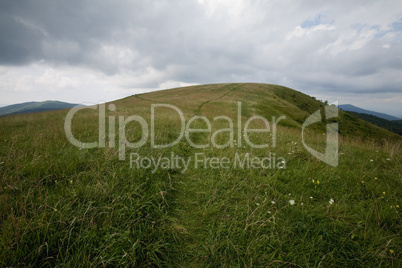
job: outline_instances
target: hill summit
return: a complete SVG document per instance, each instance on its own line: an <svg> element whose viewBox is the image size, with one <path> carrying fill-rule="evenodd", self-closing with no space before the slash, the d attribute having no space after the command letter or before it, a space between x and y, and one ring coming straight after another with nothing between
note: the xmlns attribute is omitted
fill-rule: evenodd
<svg viewBox="0 0 402 268"><path fill-rule="evenodd" d="M113 102L118 107L123 107L126 111L130 110L135 111L131 107L141 106L153 103L168 103L181 108L185 113L199 115L216 116L225 112L234 112L236 102L242 101L243 111L248 115L259 115L269 119L273 116L278 117L282 115L286 116L286 120L282 120L279 124L286 127L295 128L300 129L307 118L312 114L319 110L323 110L327 103L305 94L301 92L287 87L271 84L249 83L230 83L228 84L215 84L191 86L165 90L135 95L119 100ZM398 136L380 127L376 126L349 113L339 111L339 116L336 120L339 124L339 132L341 136L356 136L368 138L377 138L381 139L387 137L394 138ZM325 119L321 123L314 125L315 129L325 130Z"/></svg>

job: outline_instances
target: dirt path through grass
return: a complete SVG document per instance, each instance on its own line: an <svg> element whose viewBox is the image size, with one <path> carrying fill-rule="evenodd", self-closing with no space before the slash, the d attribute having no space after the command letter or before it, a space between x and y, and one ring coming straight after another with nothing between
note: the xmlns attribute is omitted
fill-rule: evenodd
<svg viewBox="0 0 402 268"><path fill-rule="evenodd" d="M226 92L220 96L216 98L212 99L202 102L194 112L194 115L201 115L201 110L203 107L205 105L213 101L219 100L228 95L240 87L233 87L235 88L231 88Z"/></svg>
<svg viewBox="0 0 402 268"><path fill-rule="evenodd" d="M182 267L200 267L207 257L204 253L208 245L205 240L208 236L208 224L215 220L208 213L208 212L204 205L208 200L208 190L204 188L203 178L200 177L199 172L195 172L192 174L191 169L184 174L180 174L177 176L178 180L177 189L177 196L174 210L172 214L175 220L175 229L182 234L183 240L180 244L176 245L175 251L181 256L179 265ZM198 108L194 111L194 115L200 115L202 107L206 104L220 99L228 95L237 89L239 87L230 87L228 91L216 98L205 101L200 104ZM197 140L196 142L202 143L201 141Z"/></svg>
<svg viewBox="0 0 402 268"><path fill-rule="evenodd" d="M181 239L175 246L174 250L179 257L178 264L181 267L197 267L201 266L203 257L202 256L202 247L204 243L206 228L206 218L202 209L202 197L204 194L202 191L202 185L199 178L196 178L187 174L180 174L178 177L177 192L177 196L172 215L174 219L174 227L181 235Z"/></svg>

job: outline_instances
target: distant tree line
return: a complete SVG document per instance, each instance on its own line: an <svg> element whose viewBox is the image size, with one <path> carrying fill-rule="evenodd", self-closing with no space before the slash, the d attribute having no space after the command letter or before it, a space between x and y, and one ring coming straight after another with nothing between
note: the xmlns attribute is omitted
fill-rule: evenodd
<svg viewBox="0 0 402 268"><path fill-rule="evenodd" d="M349 111L349 113L353 114L364 120L365 120L373 124L391 131L400 135L402 135L402 120L391 121L386 119L380 118L376 116L368 114L362 113L353 112Z"/></svg>

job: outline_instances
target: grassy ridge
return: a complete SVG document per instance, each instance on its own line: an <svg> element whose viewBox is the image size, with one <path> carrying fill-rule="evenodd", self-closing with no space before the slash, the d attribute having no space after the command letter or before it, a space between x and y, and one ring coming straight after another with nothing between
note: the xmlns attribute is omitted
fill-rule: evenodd
<svg viewBox="0 0 402 268"><path fill-rule="evenodd" d="M192 164L185 173L177 167L156 170L130 168L129 153L136 153L145 157L169 156L173 153L183 157L193 157L196 152L204 156L234 159L236 154L263 157L267 155L267 149L254 149L246 144L225 148L191 148L184 138L172 148L153 149L148 142L139 149L127 149L127 158L123 161L118 160L118 148L80 149L68 143L63 128L65 111L23 115L0 118L0 266L44 267L53 266L81 267L96 266L108 267L157 266L163 267L270 266L301 266L346 267L399 266L402 241L400 235L401 219L400 215L402 155L401 140L398 136L347 115L341 112L339 120L341 136L339 167L333 168L312 157L302 146L300 130L303 120L324 105L302 93L278 86L257 84L221 84L176 89L133 96L115 102L116 112L107 111L107 116L119 116L140 115L149 123L151 103L168 103L181 108L187 120L195 115L204 115L211 120L213 130L227 128L228 124L224 120L212 121L213 117L220 115L236 118L238 101L242 101L242 121L257 114L269 119L274 116L286 115L287 119L279 124L275 148L269 147L268 151L286 159L286 168L257 169L233 167L213 169L207 161L196 168ZM73 121L73 132L77 139L86 142L97 140L98 120L96 111L87 110L77 113ZM175 139L179 130L177 113L164 109L159 115L156 125L156 142L166 143ZM311 128L307 143L318 150L323 150L325 121ZM132 122L127 126L126 137L129 142L141 140L139 124ZM198 144L208 143L212 138L207 133L191 133L191 139ZM257 144L267 142L267 133L250 133L250 139ZM216 137L219 144L224 144L228 139L228 133L222 133ZM205 128L204 122L195 121L193 127ZM366 138L357 138L362 133L366 133ZM240 137L234 136L237 144Z"/></svg>

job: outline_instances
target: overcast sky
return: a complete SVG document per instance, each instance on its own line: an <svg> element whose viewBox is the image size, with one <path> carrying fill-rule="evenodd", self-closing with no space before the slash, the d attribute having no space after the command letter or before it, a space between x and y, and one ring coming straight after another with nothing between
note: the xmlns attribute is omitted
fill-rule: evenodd
<svg viewBox="0 0 402 268"><path fill-rule="evenodd" d="M272 83L287 86L324 100L339 100L340 104L351 103L360 107L387 113L402 117L402 1L381 1L375 0L351 1L287 1L189 0L154 1L150 0L57 1L53 0L0 0L0 104L9 104L29 101L56 100L78 103L95 103L117 99L142 92L196 84L231 82L253 82Z"/></svg>

